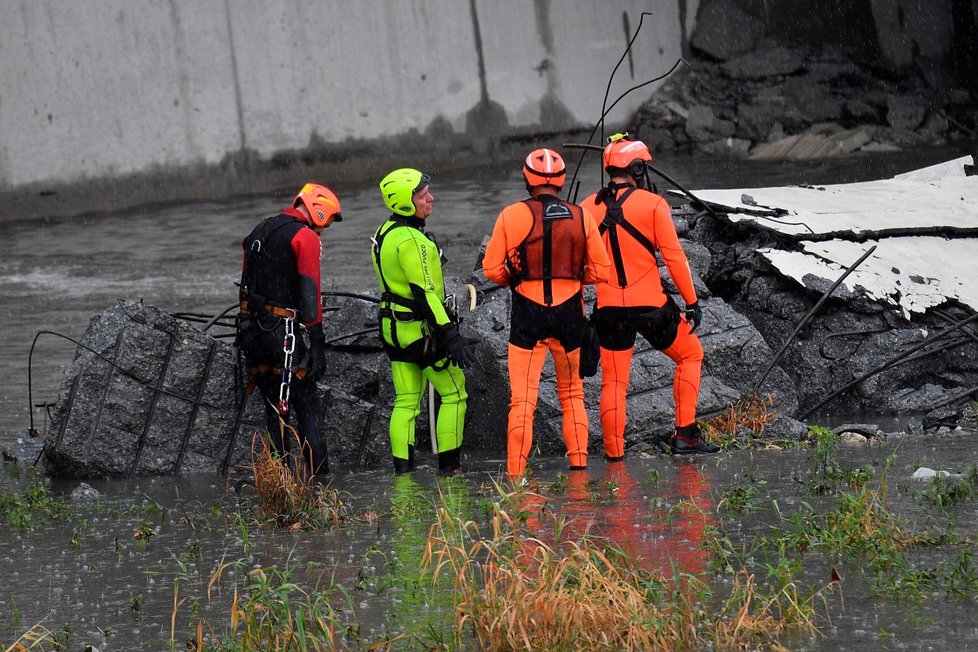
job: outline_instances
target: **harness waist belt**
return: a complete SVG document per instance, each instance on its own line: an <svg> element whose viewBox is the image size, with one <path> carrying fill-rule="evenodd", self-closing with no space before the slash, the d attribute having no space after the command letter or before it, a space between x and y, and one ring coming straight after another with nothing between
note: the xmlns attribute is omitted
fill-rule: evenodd
<svg viewBox="0 0 978 652"><path fill-rule="evenodd" d="M389 308L381 308L378 315L382 318L386 317L400 322L417 321L418 319L417 315L412 311L395 311Z"/></svg>
<svg viewBox="0 0 978 652"><path fill-rule="evenodd" d="M266 304L262 307L262 311L277 317L284 318L289 318L293 319L297 318L297 310L286 308ZM246 315L251 314L247 306L247 301L241 301L240 306L240 311Z"/></svg>

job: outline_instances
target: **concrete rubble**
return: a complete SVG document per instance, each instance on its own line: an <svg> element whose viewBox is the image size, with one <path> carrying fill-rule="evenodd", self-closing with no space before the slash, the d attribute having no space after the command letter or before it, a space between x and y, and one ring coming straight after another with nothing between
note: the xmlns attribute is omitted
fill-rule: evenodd
<svg viewBox="0 0 978 652"><path fill-rule="evenodd" d="M709 214L701 213L687 236L708 247L714 265L702 275L710 289L755 325L773 350L784 349L778 364L796 383L800 410L792 416L803 419L812 415L921 414L925 429L958 424L978 394L978 293L972 280L976 270L973 253L978 245L978 232L971 207L978 199L978 178L972 157L965 157L885 180L823 187L785 187L742 190L692 190L691 194L711 208Z"/></svg>
<svg viewBox="0 0 978 652"><path fill-rule="evenodd" d="M690 43L689 65L678 70L636 113L629 130L650 145L654 152L691 149L758 160L797 160L838 156L857 151L890 151L977 137L976 108L978 93L970 85L936 74L926 58L898 68L879 61L861 61L839 46L800 43L766 32L762 20L741 10L733 0L712 0L701 7Z"/></svg>

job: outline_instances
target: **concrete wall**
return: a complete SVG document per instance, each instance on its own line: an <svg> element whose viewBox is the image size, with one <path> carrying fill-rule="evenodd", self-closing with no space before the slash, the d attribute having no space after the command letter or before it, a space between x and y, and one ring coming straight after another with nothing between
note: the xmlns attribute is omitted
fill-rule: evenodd
<svg viewBox="0 0 978 652"><path fill-rule="evenodd" d="M633 85L665 72L678 58L699 0L212 0L4 0L0 28L0 191L170 171L192 166L212 166L237 153L248 152L264 161L280 153L401 135L416 130L437 139L448 131L495 139L537 125L557 128L577 124L592 126L599 116L607 78L624 51L642 11L652 11L610 91L612 100ZM626 97L608 117L623 122L655 89L651 86Z"/></svg>

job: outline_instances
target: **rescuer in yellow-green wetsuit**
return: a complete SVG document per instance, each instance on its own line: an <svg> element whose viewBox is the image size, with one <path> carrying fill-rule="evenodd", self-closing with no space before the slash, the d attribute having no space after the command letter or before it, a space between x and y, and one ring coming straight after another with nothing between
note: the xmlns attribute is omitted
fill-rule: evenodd
<svg viewBox="0 0 978 652"><path fill-rule="evenodd" d="M382 294L379 315L380 335L391 363L395 398L390 421L390 437L395 474L414 470L415 423L420 410L420 402L429 381L441 399L436 425L439 473L453 475L460 471L460 457L467 398L463 368L474 362L476 341L461 335L453 317L446 308L441 253L433 237L424 231L427 217L431 214L434 198L430 191L430 178L414 168L402 168L391 172L380 183L383 200L392 213L372 237L373 263Z"/></svg>

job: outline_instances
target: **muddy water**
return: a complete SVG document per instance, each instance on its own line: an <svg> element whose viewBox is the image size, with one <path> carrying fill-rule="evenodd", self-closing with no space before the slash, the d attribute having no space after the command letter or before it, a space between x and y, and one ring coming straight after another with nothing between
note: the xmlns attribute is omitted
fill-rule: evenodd
<svg viewBox="0 0 978 652"><path fill-rule="evenodd" d="M307 590L341 585L348 593L333 592L342 623L359 623L361 641L374 642L406 632L425 633L424 623L444 632L452 617L452 592L448 584L433 588L418 572L437 501L462 518L473 518L486 529L486 506L499 499L491 485L503 459L474 460L464 478L436 479L429 459L411 476L392 477L385 470L337 477L333 482L355 519L340 527L313 533L293 533L241 525L252 499L248 487L237 497L216 477L152 478L92 483L102 494L99 501L76 505L76 517L28 532L9 527L0 528L0 642L8 643L29 624L42 621L53 631L71 625L71 650L93 643L100 649L167 649L176 602L175 646L179 649L202 617L218 632L226 631L233 587L249 569L272 566L292 568L292 580ZM794 515L830 509L844 487L812 491L815 460L812 450L732 452L710 460L679 460L663 456L633 456L620 465L596 460L587 471L568 473L562 460L542 460L533 465L541 496L521 502L530 530L545 540L554 534L549 512L565 514L564 538L587 533L614 541L649 567L699 574L710 582L718 597L730 588L730 576L712 574L715 558L701 546L708 537L725 536L740 556L733 564L763 575L766 564L779 563L769 552L746 553L760 536L791 529ZM947 598L939 586L920 599L872 596L872 577L861 560L849 561L815 548L803 555L792 551L786 557L800 566L793 578L801 587L827 585L833 567L843 579L818 610L821 635L788 640L791 649L974 649L978 644L978 623L972 598ZM845 448L837 455L846 471L866 467L874 485L886 474L890 508L912 532L949 530L974 543L978 524L977 497L941 510L920 497L927 485L907 479L916 465L965 473L976 448L974 440L954 437ZM929 546L907 553L912 564L924 571L948 562L966 545ZM747 486L757 489L746 510L735 514L725 509L733 490ZM217 567L237 561L212 588L208 599L208 585ZM71 490L72 485L57 485L55 492Z"/></svg>
<svg viewBox="0 0 978 652"><path fill-rule="evenodd" d="M443 623L452 609L444 594L427 599L413 579L434 511L425 506L440 492L449 492L459 511L477 518L492 495L485 485L501 469L501 459L471 459L468 477L447 489L424 469L412 479L392 478L386 469L334 480L355 513L378 512L380 519L319 533L286 533L241 526L235 516L250 503L247 491L240 499L218 477L152 478L94 483L103 498L82 508L72 522L50 525L33 533L6 526L0 531L0 643L8 643L26 626L41 620L55 632L70 624L73 649L90 642L103 649L166 648L174 599L188 598L178 611L177 645L188 636L190 621L204 616L220 631L227 624L228 594L207 601L207 581L221 562L242 560L246 566L294 564L305 582L331 577L350 591L352 608L367 640L410 629L426 617ZM122 298L139 298L169 310L212 314L234 303L240 258L239 239L261 218L274 213L287 198L267 197L226 204L202 203L146 208L132 212L62 221L33 220L5 226L0 249L0 444L22 435L28 427L28 354L36 333L49 330L78 339L93 315ZM706 570L707 558L699 545L708 526L722 525L736 542L782 525L771 499L785 512L802 501L828 504L832 498L808 495L799 479L811 471L810 452L739 452L713 460L688 463L665 458L631 459L619 470L597 461L587 473L568 476L548 498L579 527L609 536L651 565ZM830 598L832 625L822 627L827 639L795 641L791 647L812 649L917 648L931 644L958 650L978 645L973 603L937 599L909 605L869 598L869 587L856 566L844 571L845 602ZM656 163L686 187L728 187L856 181L888 175L964 154L962 150L940 150L805 164L753 165L702 157L664 159ZM435 174L436 209L430 221L450 259L446 273L459 275L472 267L476 251L500 207L523 196L517 171L488 170L464 178ZM323 269L327 290L374 290L368 252L368 236L384 217L375 187L340 189L346 219L325 232ZM714 516L725 489L741 481L746 469L766 483L758 502L766 507L732 523L692 523L666 517L670 506L687 499ZM951 469L977 457L974 440L905 442L897 452L894 476L906 481L915 463ZM35 404L55 400L62 371L73 355L74 344L42 333L31 366L31 399ZM890 491L896 502L916 523L935 519L906 492ZM880 464L889 452L865 447L848 453L846 465ZM975 540L975 502L956 508L957 528ZM565 469L562 459L535 462L539 480L552 484ZM813 584L821 584L833 562L818 555L804 564ZM35 427L44 427L44 409L34 409ZM13 483L4 467L0 487ZM75 484L58 485L56 491L71 492Z"/></svg>

